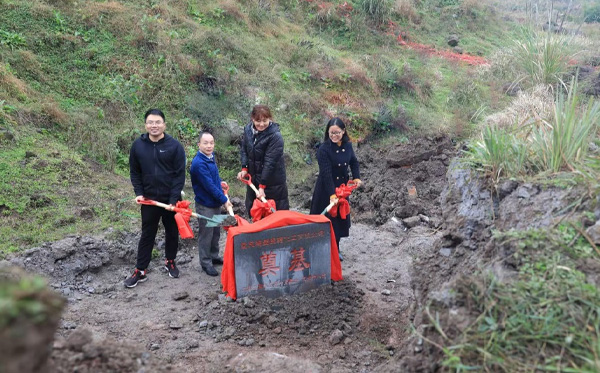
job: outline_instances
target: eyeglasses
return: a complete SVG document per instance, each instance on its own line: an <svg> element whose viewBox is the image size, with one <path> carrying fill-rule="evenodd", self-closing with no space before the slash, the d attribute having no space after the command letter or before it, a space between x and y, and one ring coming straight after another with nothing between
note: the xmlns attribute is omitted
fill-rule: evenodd
<svg viewBox="0 0 600 373"><path fill-rule="evenodd" d="M337 136L343 134L343 132L337 131L333 132L329 132L329 136Z"/></svg>
<svg viewBox="0 0 600 373"><path fill-rule="evenodd" d="M152 126L153 125L160 125L164 123L165 122L158 120L160 121L148 121L147 120L146 125Z"/></svg>

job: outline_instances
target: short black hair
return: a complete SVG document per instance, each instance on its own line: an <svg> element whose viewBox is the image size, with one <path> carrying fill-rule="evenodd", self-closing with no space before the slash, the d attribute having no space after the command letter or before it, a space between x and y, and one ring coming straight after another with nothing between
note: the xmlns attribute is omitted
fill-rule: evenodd
<svg viewBox="0 0 600 373"><path fill-rule="evenodd" d="M146 121L148 116L151 115L157 115L161 117L162 117L163 121L167 122L166 121L164 113L159 109L150 109L145 113L144 120L145 121Z"/></svg>
<svg viewBox="0 0 600 373"><path fill-rule="evenodd" d="M213 133L210 131L206 129L202 130L201 130L199 134L198 141L199 142L201 142L201 140L204 134L208 134L214 137Z"/></svg>

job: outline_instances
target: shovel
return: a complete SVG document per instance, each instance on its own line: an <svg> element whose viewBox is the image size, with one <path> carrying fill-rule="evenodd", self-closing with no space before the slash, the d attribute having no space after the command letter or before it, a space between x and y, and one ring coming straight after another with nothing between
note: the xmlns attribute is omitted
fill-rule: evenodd
<svg viewBox="0 0 600 373"><path fill-rule="evenodd" d="M259 201L255 200L252 208L249 212L253 220L253 221L257 221L267 216L272 213L276 212L275 207L275 200L267 200L262 196ZM253 191L257 196L259 192L252 182L251 174L247 174L240 180L245 184L249 186Z"/></svg>
<svg viewBox="0 0 600 373"><path fill-rule="evenodd" d="M237 221L235 218L232 207L230 205L227 209L229 214L212 215L211 219L210 217L211 221L207 221L206 226L207 227L228 226L232 226L237 225ZM229 187L226 182L221 182L221 186L225 195L229 201L228 193Z"/></svg>
<svg viewBox="0 0 600 373"><path fill-rule="evenodd" d="M189 209L183 209L175 207L173 210L174 212L182 214L188 214L196 218L202 219L207 221L207 227L214 227L221 226L223 221L220 221L211 217L207 217L193 212ZM171 211L171 205L166 204L151 200L145 199L139 202L140 204L151 205L163 208ZM226 217L229 215L221 215Z"/></svg>

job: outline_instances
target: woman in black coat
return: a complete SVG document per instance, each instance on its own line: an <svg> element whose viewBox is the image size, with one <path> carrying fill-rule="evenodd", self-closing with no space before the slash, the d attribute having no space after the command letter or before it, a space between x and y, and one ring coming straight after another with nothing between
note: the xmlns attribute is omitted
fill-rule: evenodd
<svg viewBox="0 0 600 373"><path fill-rule="evenodd" d="M256 105L251 112L251 122L245 126L242 140L240 153L241 157L242 171L236 176L240 180L248 173L252 176L252 182L258 189L258 196L248 185L245 204L249 215L254 199L263 197L274 200L276 204L276 210L289 210L289 205L285 165L283 156L284 142L277 123L272 122L272 116L269 108L264 105Z"/></svg>
<svg viewBox="0 0 600 373"><path fill-rule="evenodd" d="M341 119L336 117L332 119L327 123L324 141L317 151L317 158L319 166L319 174L313 194L310 213L313 214L319 214L329 205L331 201L337 200L334 190L342 184L347 184L350 179L348 169L350 168L354 181L359 187L361 183L359 171L359 165L349 138L346 132L346 127L344 123ZM349 237L349 229L351 225L350 214L343 220L339 214L334 218L327 214L328 218L331 220L339 250L339 244L341 237Z"/></svg>

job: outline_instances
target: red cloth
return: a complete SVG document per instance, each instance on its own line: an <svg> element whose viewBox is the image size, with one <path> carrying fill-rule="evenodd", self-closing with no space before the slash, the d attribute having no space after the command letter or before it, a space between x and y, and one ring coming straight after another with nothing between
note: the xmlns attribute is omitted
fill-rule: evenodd
<svg viewBox="0 0 600 373"><path fill-rule="evenodd" d="M252 207L250 213L253 222L256 222L271 214L276 207L275 201L271 199L266 201L266 203L259 200L260 199L255 199Z"/></svg>
<svg viewBox="0 0 600 373"><path fill-rule="evenodd" d="M350 206L348 201L344 198L339 198L337 204L330 209L329 213L331 217L337 217L339 211L340 218L342 219L346 219L348 214L350 213Z"/></svg>
<svg viewBox="0 0 600 373"><path fill-rule="evenodd" d="M350 211L350 207L349 203L346 199L352 194L352 190L356 188L356 185L348 185L342 184L336 188L335 193L338 198L338 202L329 212L330 216L337 217L339 211L340 218L345 220Z"/></svg>
<svg viewBox="0 0 600 373"><path fill-rule="evenodd" d="M188 201L178 201L176 205L174 210L176 213L175 218L181 238L183 239L194 238L193 232L189 224L192 213L191 209L189 208L190 202Z"/></svg>
<svg viewBox="0 0 600 373"><path fill-rule="evenodd" d="M243 233L253 233L262 231L269 229L293 225L311 223L328 223L330 227L331 246L331 279L334 281L339 281L343 279L341 265L339 258L338 249L335 239L335 235L329 219L323 215L308 215L293 211L281 210L270 215L256 223L231 227L228 232L224 256L224 262L222 270L221 279L223 290L227 295L233 299L237 298L235 279L234 254L233 242L236 235Z"/></svg>

